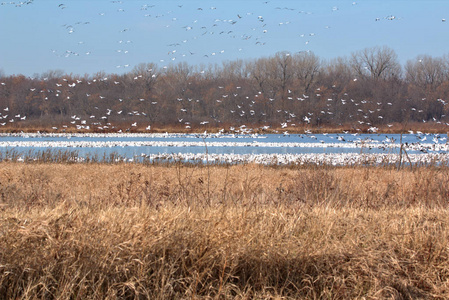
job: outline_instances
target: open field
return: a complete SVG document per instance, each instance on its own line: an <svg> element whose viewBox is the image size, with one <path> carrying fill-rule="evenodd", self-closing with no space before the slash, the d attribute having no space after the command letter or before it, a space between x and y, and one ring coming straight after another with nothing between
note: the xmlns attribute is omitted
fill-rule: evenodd
<svg viewBox="0 0 449 300"><path fill-rule="evenodd" d="M83 299L148 298L152 299L207 298L258 298L347 299L354 298L379 299L445 299L449 297L449 169L437 167L406 169L371 167L349 168L310 167L294 168L278 168L253 165L219 166L187 166L182 164L167 166L132 164L70 164L12 163L2 162L0 169L0 299Z"/></svg>

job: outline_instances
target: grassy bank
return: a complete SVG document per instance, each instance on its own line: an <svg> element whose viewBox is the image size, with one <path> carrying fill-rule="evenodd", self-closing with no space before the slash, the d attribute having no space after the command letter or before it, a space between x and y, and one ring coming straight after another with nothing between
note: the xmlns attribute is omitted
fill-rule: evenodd
<svg viewBox="0 0 449 300"><path fill-rule="evenodd" d="M39 123L29 122L27 123L20 123L8 124L0 129L0 133L18 133L22 132L31 133L39 132L44 133L90 133L94 132L107 133L125 132L142 133L202 133L206 131L209 133L216 133L220 132L233 133L237 130L240 130L239 124L219 124L216 126L210 124L204 125L191 125L191 129L179 124L152 124L150 131L144 126L129 127L129 124L123 125L118 125L114 128L100 129L93 127L89 129L78 129L75 127L63 127L58 123L43 125ZM263 128L266 124L257 124L247 125L246 129L251 128L251 132L262 134L281 133L287 131L292 134L303 134L308 132L312 132L316 134L325 133L341 133L345 132L352 133L373 133L368 125L359 125L355 126L353 123L343 124L326 124L322 125L300 124L284 128L279 124L272 124L267 128ZM417 122L409 122L405 124L400 123L384 124L378 125L376 133L393 134L408 133L411 131L415 132L419 131L427 133L440 134L447 134L449 131L447 124L432 122L427 123ZM232 126L234 130L229 130Z"/></svg>
<svg viewBox="0 0 449 300"><path fill-rule="evenodd" d="M444 299L449 296L449 185L449 169L431 168L395 170L384 168L274 168L251 165L186 167L182 165L162 166L146 166L134 164L36 164L0 163L0 298L90 299L139 298L163 299L196 298L316 298L342 299L355 298L382 299L386 298L403 299L427 298Z"/></svg>

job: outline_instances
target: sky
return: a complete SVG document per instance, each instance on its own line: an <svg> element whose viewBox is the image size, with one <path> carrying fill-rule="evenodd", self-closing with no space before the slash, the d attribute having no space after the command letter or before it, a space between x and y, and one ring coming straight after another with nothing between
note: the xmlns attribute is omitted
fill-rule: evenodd
<svg viewBox="0 0 449 300"><path fill-rule="evenodd" d="M449 54L449 1L443 0L437 1L397 0L391 1L349 0L290 0L232 0L210 1L180 0L148 1L132 0L34 0L12 1L0 0L0 74L34 76L53 70L60 70L66 74L79 75L93 75L99 72L123 74L130 71L140 63L155 63L161 68L182 62L201 67L239 59L254 59L271 56L280 51L297 52L310 51L324 60L347 56L354 52L368 47L387 46L395 51L401 64L425 54L435 57Z"/></svg>

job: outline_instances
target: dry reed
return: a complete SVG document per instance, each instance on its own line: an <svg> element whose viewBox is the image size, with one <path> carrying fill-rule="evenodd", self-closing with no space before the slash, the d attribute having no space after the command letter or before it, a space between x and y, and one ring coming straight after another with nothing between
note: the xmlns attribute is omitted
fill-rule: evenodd
<svg viewBox="0 0 449 300"><path fill-rule="evenodd" d="M146 166L137 164L28 164L2 162L0 169L0 299L148 299L211 298L346 299L355 298L378 299L444 299L449 297L449 216L448 211L449 189L449 169L436 167L398 170L386 168L273 168L254 165L220 166Z"/></svg>

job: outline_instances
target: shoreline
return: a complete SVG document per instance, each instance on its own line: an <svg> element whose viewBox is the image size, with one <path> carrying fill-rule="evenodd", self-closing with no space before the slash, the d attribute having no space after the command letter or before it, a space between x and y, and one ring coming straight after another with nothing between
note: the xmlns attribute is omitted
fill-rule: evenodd
<svg viewBox="0 0 449 300"><path fill-rule="evenodd" d="M22 125L13 127L0 128L0 133L62 133L127 133L183 133L198 134L206 132L209 133L238 133L281 134L285 132L292 134L299 134L312 133L316 134L325 133L368 133L391 134L396 134L416 132L422 132L436 134L449 134L449 126L444 124L426 123L409 123L405 124L397 123L387 125L380 125L376 127L371 127L367 126L361 127L356 127L350 124L347 124L335 126L331 125L323 126L311 126L307 125L291 126L285 128L268 126L263 124L247 126L242 126L225 124L221 127L217 126L198 126L192 125L192 128L187 129L181 126L159 125L158 124L152 125L150 131L144 127L134 127L131 129L123 127L117 127L105 130L93 129L59 128L55 129L50 125L45 127L27 126Z"/></svg>

